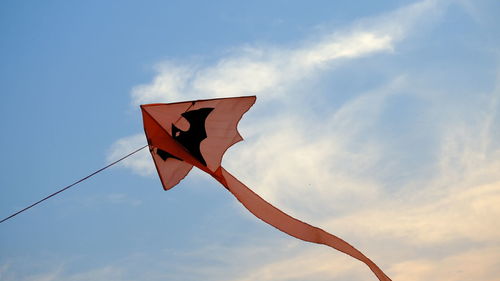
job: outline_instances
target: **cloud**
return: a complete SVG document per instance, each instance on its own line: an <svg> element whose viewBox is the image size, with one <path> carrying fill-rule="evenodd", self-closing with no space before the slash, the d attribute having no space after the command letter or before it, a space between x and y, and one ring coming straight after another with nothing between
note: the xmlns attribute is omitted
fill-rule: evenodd
<svg viewBox="0 0 500 281"><path fill-rule="evenodd" d="M138 134L131 136L122 138L116 141L111 147L107 155L107 161L110 162L115 161L120 158L124 156L124 153L133 151L140 147L146 145L147 141L144 134ZM134 172L140 175L145 176L149 176L155 174L156 172L154 165L147 150L143 149L137 153L127 158L119 163L118 165L131 169Z"/></svg>
<svg viewBox="0 0 500 281"><path fill-rule="evenodd" d="M265 107L270 102L278 98L285 98L289 99L293 96L304 99L305 92L298 93L294 88L327 71L337 63L362 57L393 51L395 43L402 39L418 22L421 26L421 16L426 15L426 21L430 23L440 1L427 0L413 4L382 16L361 21L344 30L313 36L296 47L280 46L247 46L237 49L225 57L220 58L215 64L207 64L163 62L156 67L158 73L151 83L137 86L132 90L132 104L136 105L144 103L164 102L194 99L246 95L258 95L257 109ZM108 155L108 160L118 157L139 143L143 144L140 135L121 138L112 147ZM150 175L154 169L150 161L146 161L145 152L128 160L124 164L140 175ZM293 107L287 111L295 111Z"/></svg>
<svg viewBox="0 0 500 281"><path fill-rule="evenodd" d="M33 280L42 281L53 281L60 280L59 277L63 270L63 266L60 264L52 264L48 266L49 270L42 272L32 274L28 274L21 272L15 270L12 265L16 266L16 262L12 261L4 264L0 267L0 276L2 281L12 281L16 280L21 281L35 281ZM45 263L45 261L41 261L43 262L38 263Z"/></svg>
<svg viewBox="0 0 500 281"><path fill-rule="evenodd" d="M259 122L245 125L244 131L254 132L260 131L258 136L251 135L248 141L226 156L227 166L235 170L239 177L266 199L286 209L292 206L292 213L297 211L297 206L318 206L329 205L334 206L328 216L341 210L346 210L356 206L367 200L372 200L380 196L380 186L370 177L365 175L375 168L381 158L381 148L378 141L364 137L377 120L387 98L403 84L404 78L398 78L381 88L365 93L343 105L339 110L324 116L321 122L314 118L304 118L304 116L294 116L293 112L282 113L282 117L271 118L264 123ZM298 215L302 217L311 215L317 219L323 212L308 209ZM317 204L319 199L325 204ZM352 149L353 144L357 149Z"/></svg>
<svg viewBox="0 0 500 281"><path fill-rule="evenodd" d="M493 269L497 269L500 265L500 249L497 245L496 247L486 247L479 249L465 251L457 255L450 256L443 259L430 260L418 259L407 261L396 265L393 270L394 274L392 279L397 280L419 281L422 280L442 280L459 281L476 280L493 281L498 279L498 271Z"/></svg>
<svg viewBox="0 0 500 281"><path fill-rule="evenodd" d="M223 97L253 94L262 95L265 99L282 97L285 93L287 88L333 62L340 59L352 59L371 54L391 50L393 41L390 34L379 35L375 33L358 31L346 35L323 39L318 42L308 44L300 48L290 50L273 47L244 47L234 54L226 58L221 58L215 65L201 66L179 66L172 63L162 63L157 68L158 74L151 84L136 86L132 93L134 106L143 103L163 102L203 97Z"/></svg>
<svg viewBox="0 0 500 281"><path fill-rule="evenodd" d="M255 94L264 100L289 96L289 91L297 83L314 76L331 67L338 61L349 60L385 52L391 52L397 42L405 37L417 25L424 26L422 19L425 15L426 22L432 22L438 7L442 1L426 0L382 16L362 21L344 30L313 36L294 47L282 46L246 46L235 50L226 57L220 58L215 64L203 65L194 63L182 64L167 62L162 63L157 66L157 75L150 84L136 86L132 92L132 100L134 105L145 103L162 102L215 97L222 97Z"/></svg>
<svg viewBox="0 0 500 281"><path fill-rule="evenodd" d="M332 255L331 252L320 249L313 249L303 250L289 255L284 258L278 258L249 270L245 272L238 277L230 280L241 281L261 280L263 281L286 280L352 280L361 280L366 275L370 274L368 270L364 270L363 266L358 262L343 256L337 255Z"/></svg>
<svg viewBox="0 0 500 281"><path fill-rule="evenodd" d="M65 267L66 266L60 266L56 268L49 267L51 266L47 267L45 272L38 273L34 274L28 274L18 275L14 272L7 272L4 281L64 281L79 281L90 280L101 281L99 280L115 281L134 280L124 277L124 270L118 267L108 266L84 272L74 273L69 273Z"/></svg>
<svg viewBox="0 0 500 281"><path fill-rule="evenodd" d="M420 178L415 175L406 187L402 187L396 197L391 196L386 199L387 193L375 198L381 202L376 207L370 206L339 219L335 217L332 227L341 228L347 226L351 233L362 233L382 237L390 237L410 242L413 246L424 245L435 245L465 241L469 243L495 243L500 235L500 224L497 219L500 214L500 173L500 143L496 137L500 123L498 119L498 100L500 96L500 79L497 78L495 90L486 94L487 99L477 107L469 106L470 114L466 117L462 116L458 119L443 116L443 120L434 120L444 124L440 127L438 155L433 164L437 172L431 177ZM429 111L440 110L439 106Z"/></svg>
<svg viewBox="0 0 500 281"><path fill-rule="evenodd" d="M258 102L242 121L240 129L247 141L225 154L224 165L240 179L265 198L288 213L341 236L364 251L385 269L394 280L493 280L499 274L498 255L500 184L500 156L498 104L500 79L496 78L496 87L490 92L471 92L467 89L457 93L453 85L431 85L425 72L416 67L412 76L388 63L377 66L390 68L394 71L375 87L351 92L343 98L320 89L322 80L345 64L361 68L356 62L379 55L398 55L398 44L420 32L445 13L449 1L421 1L384 15L360 21L345 29L316 36L293 46L247 46L233 51L213 64L168 62L158 65L158 73L151 83L138 86L132 91L132 103L163 102L203 98L257 94ZM199 269L219 280L325 280L324 276L350 280L373 280L370 271L360 273L361 265L346 263L341 257L294 246L295 252L279 253L260 264L257 257L249 257L248 270L236 266L243 274L226 279L227 267L220 271L209 268ZM145 143L141 134L119 140L113 147L111 155L115 158L137 147L134 142ZM140 174L151 174L154 170L146 152L141 157L124 164ZM248 245L241 245L232 252L222 251L222 259L229 263L248 250ZM439 75L455 81L462 79L448 73L446 64ZM254 218L238 207L246 217ZM331 264L342 265L332 269Z"/></svg>
<svg viewBox="0 0 500 281"><path fill-rule="evenodd" d="M107 200L113 204L124 204L136 207L142 204L142 201L140 200L135 199L131 198L127 194L121 193L112 193L107 196Z"/></svg>
<svg viewBox="0 0 500 281"><path fill-rule="evenodd" d="M329 118L326 126L318 131L329 137L324 140L299 133L309 125L297 126L293 117L274 121L281 130L271 133L266 124L263 129L265 137L252 137L250 141L230 154L229 166L242 173L238 176L243 178L263 196L288 212L340 235L364 251L382 266L394 280L440 280L448 278L452 280L494 280L498 274L498 241L500 225L497 219L500 215L500 142L496 137L500 123L498 118L499 78L494 89L488 93L468 93L485 97L484 102L474 105L468 104L467 115L443 116L432 120L439 125L433 133L438 140L435 156L424 163L435 167L432 176L415 172L404 185L393 191L390 180L381 181L374 173L381 172L380 165L395 161L388 157L390 150L369 138L373 135L368 128L377 125L377 120L392 98L412 84L409 78L402 77L377 90L359 96L346 104ZM321 255L311 258L313 264L301 267L294 263L295 257L302 262L309 261L307 249L296 255L279 255L273 262L256 265L247 280L259 280L268 276L301 276L308 280L324 280L317 273L328 259ZM443 96L434 96L434 105L425 112L431 116L442 110ZM354 266L334 269L342 274L356 274L360 269ZM363 151L354 150L348 145L361 139ZM455 107L450 105L448 110L464 113L461 106ZM370 280L367 275L354 277L353 280ZM292 270L285 272L284 268L300 268L299 272ZM385 253L380 257L369 253ZM334 279L335 273L329 272L328 276ZM254 159L246 163L241 159Z"/></svg>

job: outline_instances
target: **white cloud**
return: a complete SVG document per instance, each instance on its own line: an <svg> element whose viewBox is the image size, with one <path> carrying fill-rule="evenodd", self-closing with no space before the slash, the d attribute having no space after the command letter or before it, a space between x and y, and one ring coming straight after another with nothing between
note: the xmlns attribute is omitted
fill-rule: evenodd
<svg viewBox="0 0 500 281"><path fill-rule="evenodd" d="M402 78L377 91L363 95L345 105L332 116L326 126L319 130L328 137L322 141L315 136L310 139L299 132L312 124L296 125L294 119L274 120L275 124L264 126L264 136L255 138L231 153L228 165L241 172L239 176L278 206L289 212L334 232L368 253L378 253L380 257L369 255L383 266L394 280L440 280L444 279L457 280L496 280L498 273L498 245L500 234L500 173L500 142L494 137L500 127L497 102L500 95L498 88L485 95L488 99L477 106L469 105L467 115L458 118L445 116L433 121L442 125L436 133L439 141L438 157L428 164L437 167L433 177L424 177L414 174L411 180L397 191L390 191L386 188L391 183L378 180L371 172L381 171L376 165L392 161L386 156L388 151L374 143L365 151L352 151L347 144L364 139L362 148L371 143L366 129L374 123L391 94L407 87L409 81ZM260 280L269 276L287 276L283 268L298 268L289 255L280 255L273 262L254 266L254 274L241 280ZM318 264L300 267L300 273L290 270L292 276L308 276L307 280L323 280L315 275L327 259L318 255L312 260ZM435 96L436 106L428 109L427 114L441 110L442 96ZM309 254L305 251L296 256L304 263ZM350 274L359 271L359 266L345 269ZM371 280L368 274L352 280ZM280 131L269 133L277 123ZM245 164L243 159L254 159ZM330 132L326 127L337 128ZM328 276L334 278L334 274L330 272ZM249 175L248 171L257 171Z"/></svg>
<svg viewBox="0 0 500 281"><path fill-rule="evenodd" d="M193 63L184 64L164 62L157 66L158 74L150 84L136 86L132 92L132 100L134 105L145 103L164 102L205 98L233 96L253 94L258 95L257 107L264 107L266 103L273 99L295 94L294 87L317 74L324 72L340 59L347 60L394 50L394 44L422 20L421 16L426 14L426 22L430 21L439 1L426 0L403 8L383 16L365 20L343 31L313 37L302 43L300 47L291 48L285 46L245 47L212 65L197 65ZM127 151L141 138L137 135L118 140L112 147L109 159ZM147 164L143 152L140 157L128 159L126 166L141 174L151 174L152 166Z"/></svg>
<svg viewBox="0 0 500 281"><path fill-rule="evenodd" d="M158 74L151 83L134 87L132 94L133 104L176 101L181 100L254 94L259 95L261 101L288 95L288 90L293 88L295 84L331 66L335 61L353 59L383 52L391 52L394 48L394 44L403 38L416 24L423 25L423 16L430 23L440 1L427 0L409 6L383 16L363 21L346 30L313 37L302 43L299 47L273 46L247 46L220 60L212 65L199 65L193 64L181 65L173 63L161 63L157 68Z"/></svg>
<svg viewBox="0 0 500 281"><path fill-rule="evenodd" d="M156 76L151 84L146 85L142 85L135 87L132 93L133 100L135 105L154 102L165 101L165 93L169 93L174 97L182 96L182 94L185 90L186 85L189 81L190 77L194 74L194 66L180 66L169 63L163 63L157 66L157 71L161 74Z"/></svg>
<svg viewBox="0 0 500 281"><path fill-rule="evenodd" d="M317 112L303 107L314 94L295 90L339 65L351 62L358 58L398 51L398 43L441 15L448 1L422 1L385 15L362 21L345 30L320 36L293 47L246 47L210 65L164 63L160 66L157 77L149 84L136 87L132 93L133 104L249 94L258 94L256 108L242 122L240 131L248 140L227 153L224 160L225 167L267 200L291 214L335 233L356 245L384 267L395 280L493 280L498 274L498 254L500 185L500 157L498 107L499 87L490 93L480 94L492 98L487 103L467 104L466 112L450 103L447 95L428 94L447 89L432 90L415 87L415 81L426 78L398 74L370 91L358 92L335 108L326 111L327 105L320 105ZM382 134L380 120L391 101L402 96L426 101L426 108L419 112L421 118L407 125L416 127L418 122L433 122L425 130L408 134L423 134L436 143L431 158L421 162L433 173L410 170L407 181L398 181L398 170L409 169L404 159L392 159L396 149L386 143L406 145L405 139L392 139ZM235 279L226 279L221 271L209 271L221 280L284 280L296 278L320 281L326 273L332 279L331 264L339 264L338 258L322 253L301 249L293 256L281 253L266 263L253 262L250 269ZM137 147L133 142L145 143L142 135L121 139L115 144L111 154L113 158ZM374 279L368 270L359 276L360 266L347 264L342 268L336 268L339 278ZM143 175L155 172L148 154L124 164ZM421 153L425 148L407 144L412 155ZM236 259L241 246L233 253L225 253L226 260ZM277 104L281 107L273 111L260 110ZM472 267L473 261L483 261ZM382 253L375 257L368 253Z"/></svg>
<svg viewBox="0 0 500 281"><path fill-rule="evenodd" d="M456 255L446 257L442 259L431 260L421 259L409 260L395 265L393 271L394 272L393 279L396 280L421 281L426 280L439 280L462 281L474 280L491 281L498 280L498 269L500 265L500 249L497 245L492 247L486 247L462 252Z"/></svg>
<svg viewBox="0 0 500 281"><path fill-rule="evenodd" d="M107 161L110 162L115 161L122 157L126 154L139 148L147 144L147 141L144 134L139 134L131 136L122 138L116 141L111 147L107 155ZM147 149L144 149L129 157L117 164L130 169L134 172L140 175L147 176L155 174L156 172L154 165Z"/></svg>

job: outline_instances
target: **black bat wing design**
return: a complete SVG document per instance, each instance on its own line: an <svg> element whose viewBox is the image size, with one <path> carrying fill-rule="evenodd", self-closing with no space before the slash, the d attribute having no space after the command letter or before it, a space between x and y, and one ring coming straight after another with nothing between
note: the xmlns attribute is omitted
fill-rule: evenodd
<svg viewBox="0 0 500 281"><path fill-rule="evenodd" d="M198 160L204 165L206 166L206 162L203 157L200 150L200 145L203 140L207 138L205 123L206 119L211 112L215 108L201 108L199 109L185 112L181 114L189 123L190 127L187 131L183 131L178 128L172 123L172 136L175 140L181 144ZM165 162L168 157L182 160L161 149L157 149L157 153Z"/></svg>

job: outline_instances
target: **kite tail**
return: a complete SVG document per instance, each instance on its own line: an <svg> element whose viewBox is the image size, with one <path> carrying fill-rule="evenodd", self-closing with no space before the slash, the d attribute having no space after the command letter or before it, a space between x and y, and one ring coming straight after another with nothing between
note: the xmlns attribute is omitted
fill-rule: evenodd
<svg viewBox="0 0 500 281"><path fill-rule="evenodd" d="M296 238L306 241L319 244L323 244L333 248L353 257L365 263L377 277L381 281L391 281L391 279L373 262L358 250L340 238L325 231L294 218L283 212L266 201L238 180L223 168L221 166L216 172L211 174L235 196L250 212L263 221L288 234Z"/></svg>

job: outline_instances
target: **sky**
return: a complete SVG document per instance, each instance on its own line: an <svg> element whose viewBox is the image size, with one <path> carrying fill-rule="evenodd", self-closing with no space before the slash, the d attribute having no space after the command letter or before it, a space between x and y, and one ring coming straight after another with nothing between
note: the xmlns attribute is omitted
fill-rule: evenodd
<svg viewBox="0 0 500 281"><path fill-rule="evenodd" d="M0 120L2 156L0 179L0 214L3 218L146 144L139 104L249 95L257 95L257 101L237 127L244 139L226 152L222 166L264 198L291 215L345 239L377 263L394 280L495 281L500 275L500 24L500 3L494 0L270 1L0 1ZM330 248L294 239L255 218L211 177L194 169L178 186L164 192L147 149L0 225L0 281L154 280L275 281L377 280L364 264Z"/></svg>

